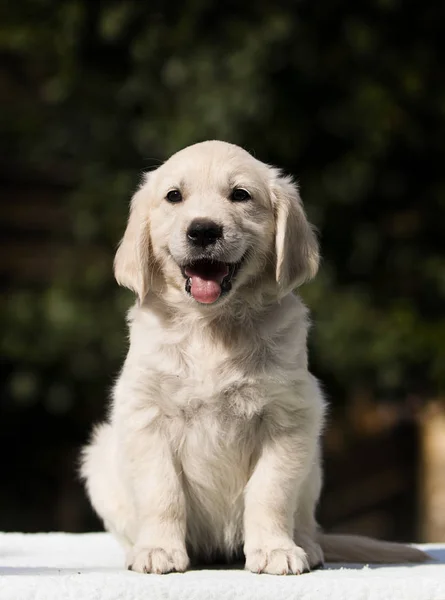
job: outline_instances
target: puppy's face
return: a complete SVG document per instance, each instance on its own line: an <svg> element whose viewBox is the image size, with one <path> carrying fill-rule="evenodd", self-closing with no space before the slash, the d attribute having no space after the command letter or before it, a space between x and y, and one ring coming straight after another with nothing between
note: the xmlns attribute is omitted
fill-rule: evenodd
<svg viewBox="0 0 445 600"><path fill-rule="evenodd" d="M233 293L251 276L263 268L274 238L274 225L273 210L268 193L266 169L248 154L234 146L205 144L187 149L175 155L153 175L153 180L148 182L148 195L152 198L150 210L150 227L154 254L163 265L163 271L168 283L181 289L198 303L205 304L220 302Z"/></svg>
<svg viewBox="0 0 445 600"><path fill-rule="evenodd" d="M276 287L278 296L315 272L318 261L317 244L303 212L296 187L274 169L258 161L239 147L221 142L204 142L178 152L159 168L147 176L144 183L133 199L130 218L126 233L117 254L115 266L117 281L135 290L142 300L149 289L162 279L158 292L182 294L184 301L207 305L222 305L248 285L256 285L254 281L264 281L264 274L270 273Z"/></svg>

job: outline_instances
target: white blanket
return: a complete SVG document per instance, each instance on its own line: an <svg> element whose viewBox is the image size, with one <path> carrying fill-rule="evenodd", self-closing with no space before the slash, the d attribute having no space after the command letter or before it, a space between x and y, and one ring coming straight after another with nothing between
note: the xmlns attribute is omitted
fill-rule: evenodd
<svg viewBox="0 0 445 600"><path fill-rule="evenodd" d="M350 600L445 600L445 544L424 546L435 560L423 565L409 566L397 566L329 565L324 569L300 576L281 576L257 575L235 569L226 570L218 569L193 570L183 574L155 575L143 575L127 571L123 567L123 555L115 540L105 533L76 535L60 533L42 534L18 534L0 534L0 600L118 600L236 600L252 599L271 600Z"/></svg>

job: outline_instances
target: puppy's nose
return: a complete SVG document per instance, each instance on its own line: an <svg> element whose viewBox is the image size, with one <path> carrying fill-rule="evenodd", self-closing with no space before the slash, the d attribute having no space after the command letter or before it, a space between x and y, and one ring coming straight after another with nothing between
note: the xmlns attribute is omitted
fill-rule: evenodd
<svg viewBox="0 0 445 600"><path fill-rule="evenodd" d="M205 247L214 243L222 237L223 227L210 220L204 219L196 219L192 221L187 230L187 236L191 243L197 246Z"/></svg>

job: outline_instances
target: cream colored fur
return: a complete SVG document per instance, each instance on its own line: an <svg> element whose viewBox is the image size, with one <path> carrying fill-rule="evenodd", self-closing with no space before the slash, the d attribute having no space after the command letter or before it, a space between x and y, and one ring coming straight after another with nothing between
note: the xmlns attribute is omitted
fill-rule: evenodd
<svg viewBox="0 0 445 600"><path fill-rule="evenodd" d="M191 146L173 156L155 171L147 174L132 201L129 223L115 260L116 279L134 291L139 299L129 313L130 345L125 364L116 384L108 421L96 428L90 445L84 450L82 472L91 502L109 530L120 540L127 552L127 565L136 571L161 573L186 570L191 561L233 560L244 553L246 569L275 574L300 573L322 563L324 559L380 562L422 560L425 556L416 549L353 537L327 537L319 532L314 514L321 488L320 441L326 404L317 382L307 369L308 311L293 289L316 274L319 260L317 240L305 216L296 185L274 168L265 165L235 145L214 141ZM197 218L211 218L224 226L224 239L218 247L218 260L230 263L245 259L229 292L212 305L201 305L186 293L180 265L194 257L185 233L190 222ZM234 186L248 189L253 199L243 202L232 202L229 197ZM183 202L171 205L164 197L173 188L182 190Z"/></svg>

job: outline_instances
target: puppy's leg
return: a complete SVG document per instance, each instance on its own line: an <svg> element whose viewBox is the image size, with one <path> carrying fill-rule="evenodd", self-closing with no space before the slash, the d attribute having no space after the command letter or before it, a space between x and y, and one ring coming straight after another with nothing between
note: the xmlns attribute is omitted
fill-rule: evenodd
<svg viewBox="0 0 445 600"><path fill-rule="evenodd" d="M106 423L96 427L91 443L83 449L80 473L85 482L87 492L94 510L103 521L105 528L113 534L127 551L132 547L132 531L134 527L134 509L128 488L125 484L123 477L118 474L116 446L112 427Z"/></svg>
<svg viewBox="0 0 445 600"><path fill-rule="evenodd" d="M133 547L127 555L127 565L129 569L146 573L165 573L173 571L184 571L189 563L185 542L186 530L186 516L185 499L179 476L178 469L168 442L160 426L136 429L123 434L122 444L125 463L131 483L135 506L137 530Z"/></svg>
<svg viewBox="0 0 445 600"><path fill-rule="evenodd" d="M307 553L293 541L294 523L294 515L302 485L307 476L316 453L316 445L318 441L318 432L310 410L306 417L301 410L296 418L292 413L278 423L267 424L262 447L258 461L246 488L244 524L246 568L254 572L263 572L273 574L298 574L310 569ZM296 423L292 428L288 425L292 422ZM287 421L287 426L280 425Z"/></svg>

